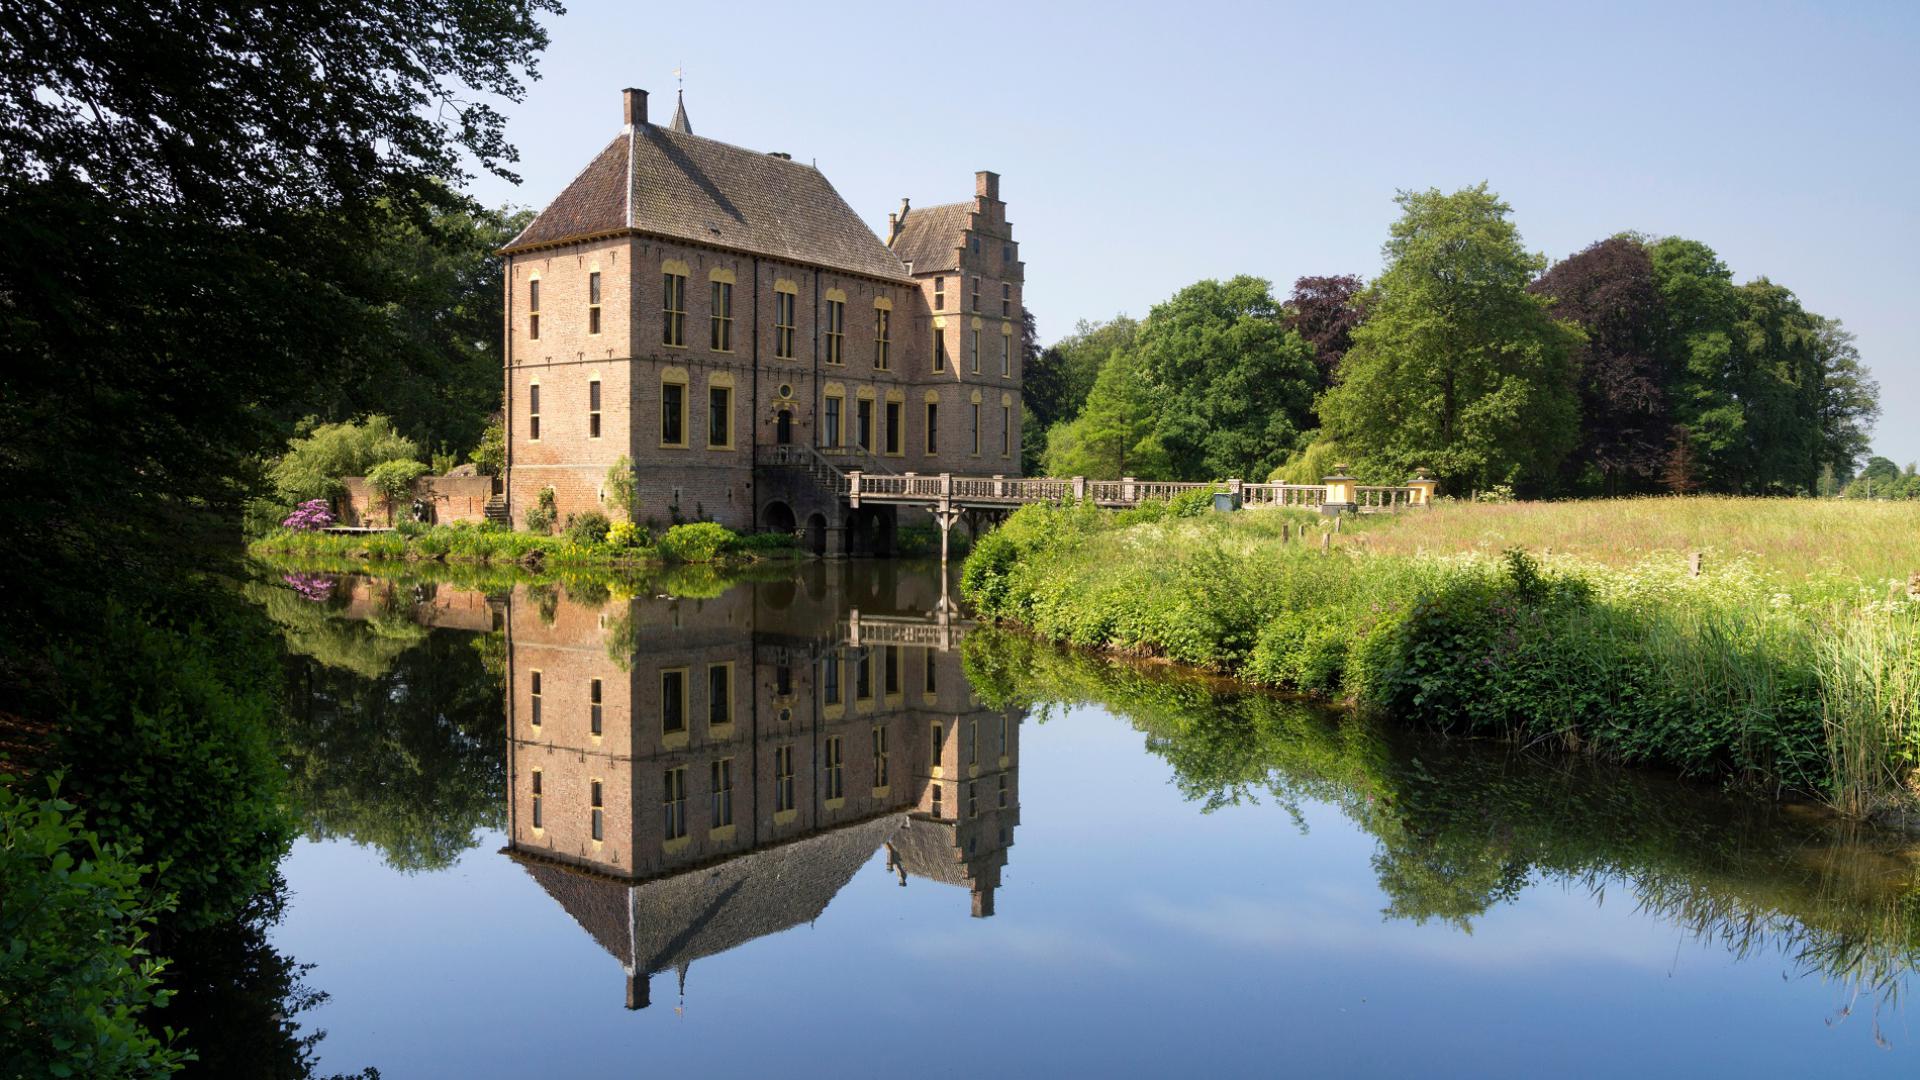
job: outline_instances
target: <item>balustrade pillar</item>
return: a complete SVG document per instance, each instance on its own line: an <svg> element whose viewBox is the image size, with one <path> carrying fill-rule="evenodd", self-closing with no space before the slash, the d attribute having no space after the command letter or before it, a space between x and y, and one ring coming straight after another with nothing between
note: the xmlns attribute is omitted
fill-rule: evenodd
<svg viewBox="0 0 1920 1080"><path fill-rule="evenodd" d="M849 494L849 506L857 509L860 505L862 471L857 469L848 470L847 475L850 487Z"/></svg>

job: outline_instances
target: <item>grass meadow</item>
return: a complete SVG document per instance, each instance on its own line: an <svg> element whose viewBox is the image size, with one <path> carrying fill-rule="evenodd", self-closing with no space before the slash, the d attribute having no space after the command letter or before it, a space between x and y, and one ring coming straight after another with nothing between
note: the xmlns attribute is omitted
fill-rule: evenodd
<svg viewBox="0 0 1920 1080"><path fill-rule="evenodd" d="M1920 570L1920 506L1699 497L1550 504L1462 505L1346 520L1328 545L1326 520L1293 510L1209 514L1196 502L1118 513L1079 507L1024 509L978 544L963 573L963 592L982 615L1073 645L1174 660L1286 690L1347 701L1420 726L1564 747L1763 789L1811 795L1862 816L1909 804L1920 759L1920 602L1909 597L1909 577ZM1705 552L1704 572L1691 574L1688 554Z"/></svg>

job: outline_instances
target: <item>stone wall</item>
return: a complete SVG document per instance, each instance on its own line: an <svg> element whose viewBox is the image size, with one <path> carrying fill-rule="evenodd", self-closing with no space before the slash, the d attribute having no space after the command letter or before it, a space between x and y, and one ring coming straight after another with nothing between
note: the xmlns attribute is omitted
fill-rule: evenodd
<svg viewBox="0 0 1920 1080"><path fill-rule="evenodd" d="M416 482L414 498L427 501L431 508L430 520L435 524L476 523L484 520L485 508L493 492L493 478L486 476L427 476ZM385 507L363 477L343 478L346 494L336 501L336 512L340 525L381 527L390 524ZM396 509L396 519L406 520L411 500Z"/></svg>

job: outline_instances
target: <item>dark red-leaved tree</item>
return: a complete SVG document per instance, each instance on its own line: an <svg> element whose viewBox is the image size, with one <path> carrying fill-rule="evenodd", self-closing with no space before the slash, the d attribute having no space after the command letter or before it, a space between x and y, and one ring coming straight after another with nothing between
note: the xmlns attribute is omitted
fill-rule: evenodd
<svg viewBox="0 0 1920 1080"><path fill-rule="evenodd" d="M1351 335L1364 319L1361 297L1364 282L1356 275L1308 276L1297 279L1291 295L1284 306L1286 325L1301 335L1312 347L1322 389L1332 385L1340 363L1351 344Z"/></svg>
<svg viewBox="0 0 1920 1080"><path fill-rule="evenodd" d="M1576 357L1582 412L1582 441L1565 466L1572 481L1597 475L1607 494L1648 489L1661 475L1668 456L1672 424L1656 348L1661 306L1648 250L1632 237L1615 237L1595 244L1552 267L1530 287L1536 292L1556 299L1553 316L1579 324L1589 338Z"/></svg>

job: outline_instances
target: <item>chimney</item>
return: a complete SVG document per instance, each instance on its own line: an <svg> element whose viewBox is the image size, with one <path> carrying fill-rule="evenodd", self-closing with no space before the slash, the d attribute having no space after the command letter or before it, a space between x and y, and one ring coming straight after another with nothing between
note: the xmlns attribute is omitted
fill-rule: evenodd
<svg viewBox="0 0 1920 1080"><path fill-rule="evenodd" d="M976 175L976 196L985 198L991 201L997 201L999 197L999 174L988 171L978 171Z"/></svg>
<svg viewBox="0 0 1920 1080"><path fill-rule="evenodd" d="M889 228L887 242L889 246L897 239L910 208L909 200L903 197L900 208L898 212L889 214L888 222Z"/></svg>
<svg viewBox="0 0 1920 1080"><path fill-rule="evenodd" d="M633 127L645 126L648 122L647 113L647 90L626 87L623 91L623 121L626 126Z"/></svg>
<svg viewBox="0 0 1920 1080"><path fill-rule="evenodd" d="M768 151L767 156L789 161L792 159L790 153L778 151Z"/></svg>
<svg viewBox="0 0 1920 1080"><path fill-rule="evenodd" d="M631 972L627 977L625 1008L629 1010L637 1010L647 1008L650 1003L650 975L645 972ZM644 91L640 93L644 103Z"/></svg>

